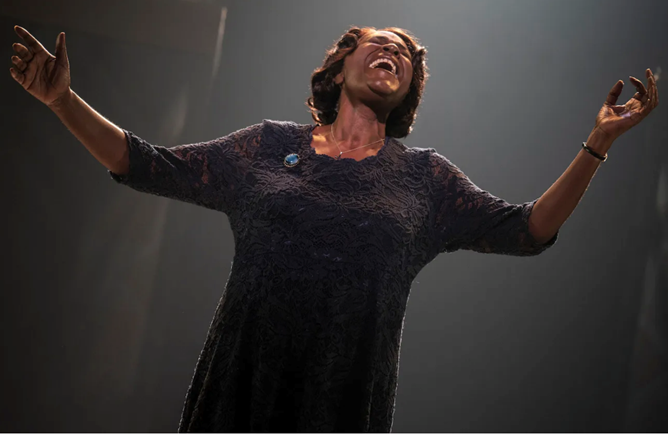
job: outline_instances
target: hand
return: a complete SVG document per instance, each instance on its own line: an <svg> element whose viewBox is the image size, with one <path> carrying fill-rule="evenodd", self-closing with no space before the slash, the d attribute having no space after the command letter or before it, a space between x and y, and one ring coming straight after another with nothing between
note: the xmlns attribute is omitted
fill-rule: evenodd
<svg viewBox="0 0 668 434"><path fill-rule="evenodd" d="M29 93L48 106L57 104L70 93L70 68L65 43L65 33L59 33L56 42L56 53L55 57L44 48L39 41L32 36L28 31L19 26L15 26L14 30L23 40L27 44L14 43L13 48L17 55L12 57L12 62L16 66L10 69L11 76Z"/></svg>
<svg viewBox="0 0 668 434"><path fill-rule="evenodd" d="M637 90L633 97L623 105L615 105L623 87L623 81L619 80L611 89L606 100L597 117L595 130L599 130L604 136L613 141L634 126L641 122L658 104L658 93L655 78L650 69L646 69L646 73L648 80L648 89L646 89L642 82L634 77L630 76L631 81Z"/></svg>

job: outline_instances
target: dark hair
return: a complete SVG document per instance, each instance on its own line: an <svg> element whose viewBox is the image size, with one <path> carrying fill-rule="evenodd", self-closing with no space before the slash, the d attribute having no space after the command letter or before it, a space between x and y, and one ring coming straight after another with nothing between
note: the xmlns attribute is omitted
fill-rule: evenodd
<svg viewBox="0 0 668 434"><path fill-rule="evenodd" d="M343 68L345 57L356 49L359 39L377 29L373 27L351 27L327 52L322 66L314 70L311 76L311 95L306 102L312 117L317 124L322 125L332 124L338 115L338 104L342 88L333 81ZM429 75L426 63L426 48L420 45L418 40L407 30L395 27L389 27L380 30L396 33L405 42L412 56L413 74L408 93L402 102L390 112L386 125L386 135L397 138L406 137L412 130L417 114L417 110Z"/></svg>

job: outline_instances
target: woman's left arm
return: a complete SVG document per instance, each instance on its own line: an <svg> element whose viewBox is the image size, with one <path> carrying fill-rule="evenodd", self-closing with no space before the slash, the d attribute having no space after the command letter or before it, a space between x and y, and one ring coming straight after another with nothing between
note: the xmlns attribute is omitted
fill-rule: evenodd
<svg viewBox="0 0 668 434"><path fill-rule="evenodd" d="M602 161L589 153L583 148L566 170L559 178L538 200L534 206L529 218L529 230L537 242L544 243L551 239L576 208ZM642 121L658 104L658 92L655 78L650 69L646 69L648 88L646 89L642 82L634 77L629 78L638 91L625 105L615 105L623 87L623 81L619 80L612 88L596 119L596 125L588 137L586 145L600 155L605 155L618 137Z"/></svg>

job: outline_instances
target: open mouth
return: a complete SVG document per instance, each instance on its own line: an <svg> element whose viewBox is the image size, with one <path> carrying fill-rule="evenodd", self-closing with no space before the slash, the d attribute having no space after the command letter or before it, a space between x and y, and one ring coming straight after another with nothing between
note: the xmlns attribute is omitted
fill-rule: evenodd
<svg viewBox="0 0 668 434"><path fill-rule="evenodd" d="M380 69L396 77L397 75L397 66L390 60L386 58L378 58L368 66L372 69Z"/></svg>
<svg viewBox="0 0 668 434"><path fill-rule="evenodd" d="M396 77L396 75L390 70L389 70L382 68L371 68L377 70L379 70L378 69L382 71L386 74L388 74L394 77Z"/></svg>

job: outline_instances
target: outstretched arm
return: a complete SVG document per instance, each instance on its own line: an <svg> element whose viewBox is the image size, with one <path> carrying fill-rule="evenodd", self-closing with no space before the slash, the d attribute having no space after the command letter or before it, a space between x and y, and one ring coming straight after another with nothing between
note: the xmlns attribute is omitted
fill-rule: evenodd
<svg viewBox="0 0 668 434"><path fill-rule="evenodd" d="M602 161L592 155L582 148L571 164L553 185L539 198L532 211L529 218L529 230L538 243L543 243L551 239L572 213L580 201ZM585 144L600 155L605 155L613 142L603 137L594 130Z"/></svg>
<svg viewBox="0 0 668 434"><path fill-rule="evenodd" d="M583 148L566 170L559 178L539 199L535 205L529 218L529 231L538 242L543 243L551 239L572 213L580 201L602 161L589 153ZM644 119L658 104L658 92L655 79L650 69L646 69L648 88L646 89L641 81L630 77L637 90L636 94L624 105L615 105L624 84L620 79L612 88L596 119L596 124L585 144L599 155L605 155L611 147L614 140Z"/></svg>

